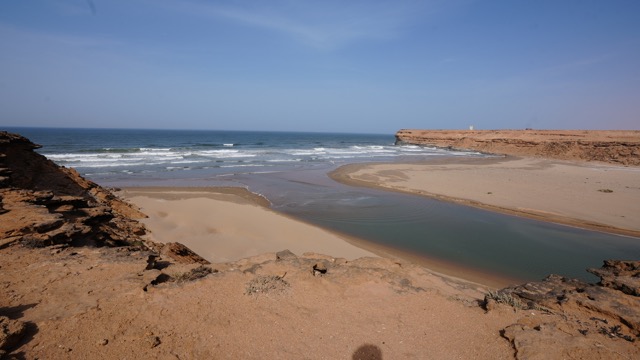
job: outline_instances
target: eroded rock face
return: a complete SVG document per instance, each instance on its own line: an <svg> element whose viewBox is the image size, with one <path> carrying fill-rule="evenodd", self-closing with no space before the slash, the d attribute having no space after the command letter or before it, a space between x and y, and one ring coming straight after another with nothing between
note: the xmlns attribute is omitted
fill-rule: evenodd
<svg viewBox="0 0 640 360"><path fill-rule="evenodd" d="M540 282L532 282L503 289L484 298L487 310L494 309L501 303L514 307L519 311L529 311L531 315L524 316L516 323L505 328L503 335L514 345L517 359L568 358L637 358L640 354L640 299L638 291L640 287L640 261L606 260L602 268L587 270L601 278L599 284L589 284L582 281L551 275Z"/></svg>
<svg viewBox="0 0 640 360"><path fill-rule="evenodd" d="M179 263L188 264L198 263L201 264L210 264L210 262L199 255L184 245L180 243L174 242L163 244L158 244L161 248L160 252L161 254L170 258Z"/></svg>
<svg viewBox="0 0 640 360"><path fill-rule="evenodd" d="M142 213L116 197L107 190L83 178L74 170L58 166L33 150L40 147L22 136L5 132L0 132L0 220L0 247L16 242L32 247L41 247L59 244L127 245L143 243L139 236L145 233L144 226L132 218L144 217Z"/></svg>
<svg viewBox="0 0 640 360"><path fill-rule="evenodd" d="M615 131L551 130L418 130L403 129L396 133L396 143L402 143L458 149L473 150L488 153L521 156L529 156L568 160L595 161L625 165L640 166L640 131Z"/></svg>

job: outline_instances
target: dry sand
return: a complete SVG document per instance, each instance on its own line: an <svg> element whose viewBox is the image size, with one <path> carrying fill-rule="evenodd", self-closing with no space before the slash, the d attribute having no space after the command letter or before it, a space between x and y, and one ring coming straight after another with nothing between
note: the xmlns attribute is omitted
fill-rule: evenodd
<svg viewBox="0 0 640 360"><path fill-rule="evenodd" d="M232 261L269 252L275 252L287 249L297 254L309 252L321 253L351 259L368 256L376 256L374 253L352 245L347 238L274 212L259 204L265 205L265 200L241 188L128 188L120 194L140 208L149 218L142 220L151 233L152 240L159 242L181 242L206 259L214 263Z"/></svg>
<svg viewBox="0 0 640 360"><path fill-rule="evenodd" d="M331 174L334 179L354 185L369 186L423 195L506 213L597 230L640 237L640 168L531 158L508 158L450 160L431 163L392 164L352 164L340 168Z"/></svg>
<svg viewBox="0 0 640 360"><path fill-rule="evenodd" d="M287 249L296 254L317 253L351 260L363 257L382 257L415 263L428 268L432 273L457 281L461 280L496 288L518 283L517 279L502 275L484 272L479 269L466 267L439 259L420 256L336 232L323 229L268 209L269 201L242 188L209 187L205 188L171 187L138 187L122 190L119 194L149 217L141 220L150 232L148 236L152 241L164 243L175 242L183 243L199 255L213 263L236 261L244 258Z"/></svg>
<svg viewBox="0 0 640 360"><path fill-rule="evenodd" d="M8 293L0 301L4 314L26 321L32 328L28 342L16 351L17 359L336 359L512 359L514 351L509 342L500 336L500 330L521 318L539 322L549 318L539 312L526 311L516 312L506 307L487 313L476 304L482 296L482 289L461 288L410 264L397 264L384 258L364 258L340 265L326 259L331 273L322 277L312 276L310 269L315 260L301 258L275 262L275 254L271 253L233 263L211 265L221 271L194 282L147 285L159 274L159 270L145 270L146 256L113 248L32 249L14 247L0 251L0 263L13 265L0 268L3 289ZM250 284L264 276L283 275L287 285L251 295L246 294ZM164 272L173 276L185 271L184 266L170 265Z"/></svg>

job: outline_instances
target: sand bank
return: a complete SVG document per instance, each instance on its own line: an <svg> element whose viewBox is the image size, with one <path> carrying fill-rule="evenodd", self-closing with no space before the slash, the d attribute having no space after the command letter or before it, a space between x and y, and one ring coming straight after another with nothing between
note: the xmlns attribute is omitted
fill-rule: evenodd
<svg viewBox="0 0 640 360"><path fill-rule="evenodd" d="M359 257L376 256L374 253L352 245L347 239L336 234L305 223L294 220L270 210L263 206L266 200L241 188L130 188L122 191L120 195L140 208L149 218L141 220L151 232L152 240L160 242L181 242L209 261L216 263L232 261L269 252L275 252L287 249L299 255L308 252L322 253L351 260Z"/></svg>
<svg viewBox="0 0 640 360"><path fill-rule="evenodd" d="M426 163L392 164L354 164L343 166L330 174L333 179L353 185L368 186L423 195L505 213L595 230L640 237L640 168L581 163L544 159L507 157L487 159L457 159Z"/></svg>
<svg viewBox="0 0 640 360"><path fill-rule="evenodd" d="M212 263L235 261L265 253L272 253L287 249L298 255L306 253L318 253L349 260L365 257L381 257L411 262L427 268L434 274L445 277L450 281L470 282L496 288L518 283L518 280L501 274L496 274L435 258L420 256L400 250L318 227L268 209L269 201L242 188L224 187L192 188L179 187L141 187L122 190L119 195L142 210L149 217L141 220L150 231L150 240L158 242L181 242Z"/></svg>

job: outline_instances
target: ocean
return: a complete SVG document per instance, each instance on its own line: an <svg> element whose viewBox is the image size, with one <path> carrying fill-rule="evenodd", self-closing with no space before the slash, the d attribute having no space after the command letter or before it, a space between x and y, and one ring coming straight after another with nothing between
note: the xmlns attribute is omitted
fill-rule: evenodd
<svg viewBox="0 0 640 360"><path fill-rule="evenodd" d="M506 277L523 281L538 280L551 273L593 281L595 277L585 272L587 267L599 267L604 259L623 259L640 256L640 243L638 239L601 233L511 216L422 197L340 184L327 177L327 173L343 164L362 162L390 162L429 161L451 157L488 157L475 152L456 151L408 145L394 145L394 135L268 132L158 130L76 129L9 128L43 146L39 152L60 165L76 168L84 176L106 187L155 186L236 186L246 188L269 199L273 209L319 226L398 251L414 258L441 262L498 277Z"/></svg>
<svg viewBox="0 0 640 360"><path fill-rule="evenodd" d="M121 180L125 183L139 179L146 180L224 176L231 174L246 174L282 171L292 169L322 168L351 162L368 161L393 161L397 159L417 159L427 157L452 156L479 156L479 153L452 151L408 145L394 146L394 135L310 133L230 131L171 130L51 129L21 128L16 130L43 146L40 152L60 165L74 167L83 174L99 182L116 182Z"/></svg>

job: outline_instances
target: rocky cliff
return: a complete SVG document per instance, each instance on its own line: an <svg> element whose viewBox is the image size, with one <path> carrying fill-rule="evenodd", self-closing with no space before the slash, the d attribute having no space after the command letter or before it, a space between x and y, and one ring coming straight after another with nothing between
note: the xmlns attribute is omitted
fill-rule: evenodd
<svg viewBox="0 0 640 360"><path fill-rule="evenodd" d="M142 243L140 236L145 233L145 228L134 219L145 215L117 198L107 190L81 177L75 170L58 166L33 150L40 147L24 137L0 131L0 220L0 246L5 246L15 241L34 247L41 247L59 244L72 244L77 245L90 243L97 246Z"/></svg>
<svg viewBox="0 0 640 360"><path fill-rule="evenodd" d="M365 359L398 358L515 358L522 359L577 358L583 359L638 358L640 353L640 261L610 261L591 271L602 279L597 285L556 276L486 294L483 287L438 275L416 265L391 259L364 258L353 261L317 254L296 255L286 250L229 263L208 265L206 261L179 243L156 244L142 238L145 229L133 217L145 216L103 188L79 176L74 170L59 167L33 151L38 146L20 136L0 131L0 358L230 358L342 358Z"/></svg>
<svg viewBox="0 0 640 360"><path fill-rule="evenodd" d="M472 150L487 153L520 156L528 156L567 160L594 161L625 165L640 166L640 131L598 131L576 130L421 130L403 129L396 132L396 143L412 144L457 149Z"/></svg>
<svg viewBox="0 0 640 360"><path fill-rule="evenodd" d="M520 318L516 323L505 327L502 335L511 342L519 359L549 359L572 358L586 359L599 358L631 358L638 355L625 355L604 350L603 341L610 339L620 344L625 342L639 354L640 326L640 261L625 261L607 260L601 268L587 270L602 279L596 284L590 284L578 280L552 275L539 282L532 282L491 292L485 298L485 307L490 312L499 304L505 304L519 310L538 311L541 316Z"/></svg>

